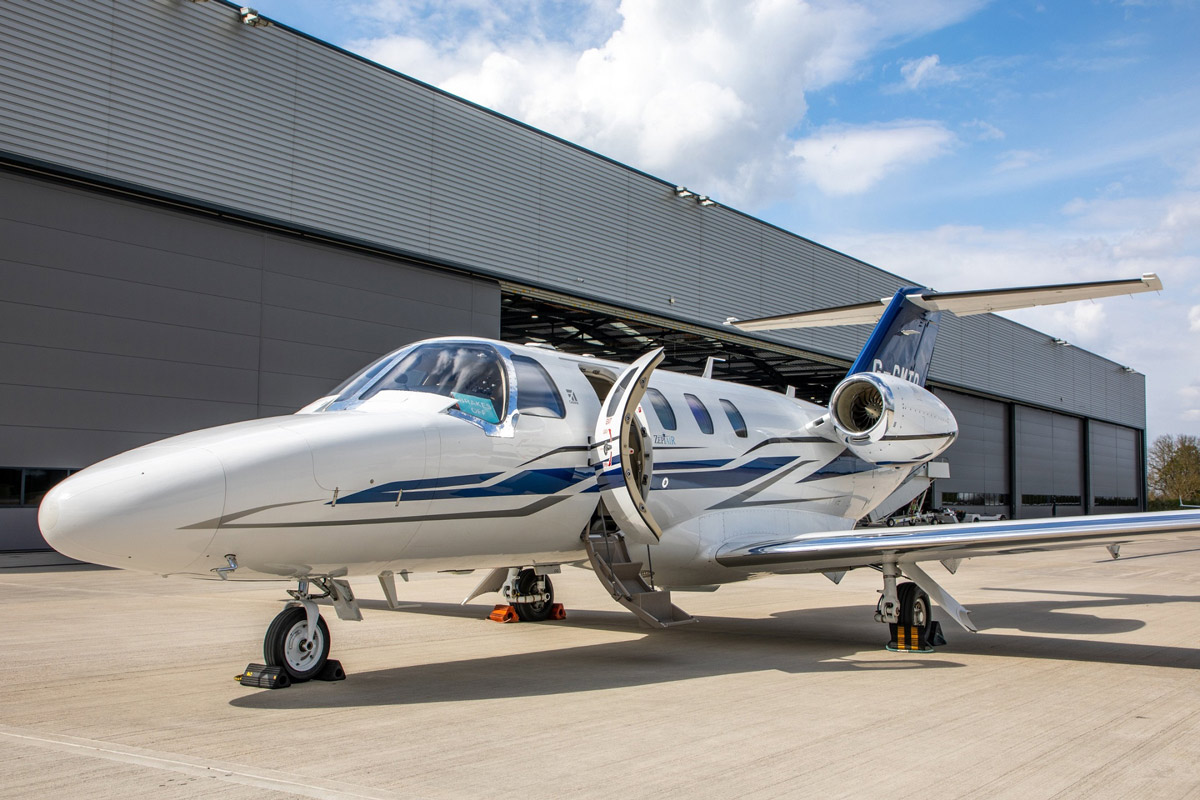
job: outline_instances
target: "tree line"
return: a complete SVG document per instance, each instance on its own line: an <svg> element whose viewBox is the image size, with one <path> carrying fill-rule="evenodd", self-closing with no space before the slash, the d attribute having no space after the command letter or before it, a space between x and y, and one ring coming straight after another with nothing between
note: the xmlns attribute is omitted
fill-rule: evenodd
<svg viewBox="0 0 1200 800"><path fill-rule="evenodd" d="M1148 452L1148 469L1149 509L1156 510L1179 508L1180 501L1189 505L1200 505L1200 438L1189 435L1161 435L1152 442Z"/></svg>

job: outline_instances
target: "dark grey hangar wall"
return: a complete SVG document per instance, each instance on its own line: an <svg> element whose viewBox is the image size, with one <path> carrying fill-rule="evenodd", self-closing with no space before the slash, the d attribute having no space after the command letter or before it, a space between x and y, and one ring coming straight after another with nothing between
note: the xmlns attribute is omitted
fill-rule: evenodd
<svg viewBox="0 0 1200 800"><path fill-rule="evenodd" d="M142 444L185 431L261 416L292 413L386 351L416 339L449 334L495 336L499 329L500 297L497 283L383 258L33 178L0 172L0 371L0 550L44 547L35 525L36 504L54 476Z"/></svg>
<svg viewBox="0 0 1200 800"><path fill-rule="evenodd" d="M0 18L0 148L5 288L0 326L0 506L0 550L32 541L4 531L27 525L49 469L75 468L122 448L191 427L293 409L372 355L436 332L496 334L502 287L530 287L706 328L719 338L725 320L882 298L909 281L718 204L706 207L675 195L674 186L278 25L244 25L234 3L171 0L71 3L36 1L6 4ZM1091 495L1141 503L1145 379L1100 356L1056 345L1046 335L990 314L946 322L929 379L967 417L1004 418L1003 426L965 435L950 458L991 460L942 486L957 503L1024 513L1043 507L1100 506ZM1036 437L1021 432L1045 421L1020 409L1049 414L1056 477L1062 464L1079 478L1037 493L1015 480ZM767 334L758 338L829 358L852 359L868 331L854 328ZM1099 455L1119 473L1107 483ZM1005 461L1000 491L994 463Z"/></svg>

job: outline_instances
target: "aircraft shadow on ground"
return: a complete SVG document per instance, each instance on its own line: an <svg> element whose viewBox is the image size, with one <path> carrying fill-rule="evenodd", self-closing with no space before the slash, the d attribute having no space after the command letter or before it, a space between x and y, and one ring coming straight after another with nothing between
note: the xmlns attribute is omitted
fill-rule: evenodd
<svg viewBox="0 0 1200 800"><path fill-rule="evenodd" d="M873 669L924 669L962 666L932 655L910 655L880 651L878 660L850 661L838 658L863 648L853 642L791 641L775 637L757 637L713 628L702 623L668 631L656 631L638 639L533 652L415 665L350 674L344 683L303 685L283 691L262 691L233 699L231 705L247 708L319 708L352 705L400 705L556 695L650 685L731 674L775 670L793 673L854 672ZM638 629L616 618L620 613L580 612L575 625L606 630ZM565 625L561 621L541 625Z"/></svg>
<svg viewBox="0 0 1200 800"><path fill-rule="evenodd" d="M970 635L939 613L949 644L930 655L885 652L886 628L872 621L870 608L849 606L781 612L759 619L703 616L699 623L662 631L645 631L626 611L569 611L567 620L531 624L647 634L634 640L390 668L351 674L345 683L304 685L284 691L262 691L233 699L231 705L247 708L317 708L350 705L399 705L553 695L647 685L723 675L772 670L796 674L895 669L935 669L965 666L952 658L964 654L1180 668L1200 668L1200 650L1111 641L1014 634L991 631ZM1040 633L1105 636L1143 628L1144 622L1077 613L1073 609L1200 601L1200 597L1063 592L1063 600L974 604L972 608L976 621L998 629L1008 627ZM482 619L489 606L424 603L393 612ZM388 610L383 601L359 601L365 609Z"/></svg>

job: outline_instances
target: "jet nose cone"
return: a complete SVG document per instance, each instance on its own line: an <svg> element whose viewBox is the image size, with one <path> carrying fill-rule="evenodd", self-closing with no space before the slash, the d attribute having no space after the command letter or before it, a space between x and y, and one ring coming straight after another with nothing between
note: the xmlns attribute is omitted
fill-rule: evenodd
<svg viewBox="0 0 1200 800"><path fill-rule="evenodd" d="M206 449L151 445L105 461L66 478L46 495L39 509L38 522L44 537L56 550L71 557L105 565L163 573L181 571L200 556L211 539L224 508L225 476L221 461Z"/></svg>

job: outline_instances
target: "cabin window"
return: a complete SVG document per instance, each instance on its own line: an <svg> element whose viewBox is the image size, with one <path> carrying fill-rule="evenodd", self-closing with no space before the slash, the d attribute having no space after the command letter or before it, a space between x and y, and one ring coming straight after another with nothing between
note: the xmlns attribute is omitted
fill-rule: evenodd
<svg viewBox="0 0 1200 800"><path fill-rule="evenodd" d="M521 412L532 416L556 418L565 418L565 409L561 396L552 379L544 367L534 359L525 356L513 355L512 360L516 374L517 409Z"/></svg>
<svg viewBox="0 0 1200 800"><path fill-rule="evenodd" d="M437 343L417 347L406 354L365 392L361 399L366 400L382 391L407 391L432 393L454 398L463 413L496 425L506 416L507 388L503 363L499 354L494 348L485 345Z"/></svg>
<svg viewBox="0 0 1200 800"><path fill-rule="evenodd" d="M743 417L735 405L731 401L721 398L720 403L737 437L744 438L748 438L748 431Z"/></svg>
<svg viewBox="0 0 1200 800"><path fill-rule="evenodd" d="M690 394L685 394L684 396L701 431L706 434L714 434L714 425L711 416L702 401L694 395Z"/></svg>
<svg viewBox="0 0 1200 800"><path fill-rule="evenodd" d="M658 418L664 430L668 430L672 431L677 430L677 421L673 410L665 396L660 392L653 388L646 389L646 395Z"/></svg>

